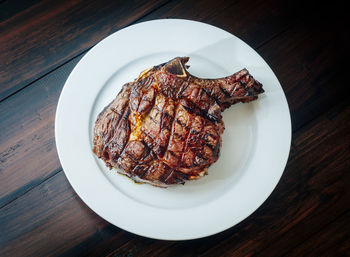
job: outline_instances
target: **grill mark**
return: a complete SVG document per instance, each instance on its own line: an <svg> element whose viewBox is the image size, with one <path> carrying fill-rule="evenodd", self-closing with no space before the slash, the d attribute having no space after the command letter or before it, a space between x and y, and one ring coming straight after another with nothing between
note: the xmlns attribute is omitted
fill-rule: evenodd
<svg viewBox="0 0 350 257"><path fill-rule="evenodd" d="M108 161L111 159L109 158L110 156L110 154L108 150L109 150L109 149L105 151L103 151L103 157Z"/></svg>
<svg viewBox="0 0 350 257"><path fill-rule="evenodd" d="M171 171L168 176L164 179L162 180L166 183L169 178L174 174L174 170L171 170Z"/></svg>
<svg viewBox="0 0 350 257"><path fill-rule="evenodd" d="M141 130L144 134L152 139L153 142L154 140L154 138L147 133L144 129L141 129Z"/></svg>
<svg viewBox="0 0 350 257"><path fill-rule="evenodd" d="M209 106L208 110L204 109L201 108L201 105L196 103L191 100L186 98L185 100L187 100L193 107L198 109L199 111L193 113L195 113L205 118L216 122L220 120L220 119L208 113L209 109L214 105L209 105ZM209 99L213 99L216 104L220 107L221 107L220 103L219 105L215 98L210 96L203 88L201 92L207 95Z"/></svg>
<svg viewBox="0 0 350 257"><path fill-rule="evenodd" d="M148 162L144 160L150 153L151 149L142 141L140 141L144 146L145 147L143 153L140 158L141 159L134 158L136 157L131 154L127 152L124 153L129 156L136 164L135 166L141 165L146 163Z"/></svg>
<svg viewBox="0 0 350 257"><path fill-rule="evenodd" d="M130 137L131 133L130 132L131 128L130 127L130 122L129 124L128 139L127 139L125 144L120 148L118 144L117 145L120 150L121 150L117 160L118 160L124 151L129 142ZM128 105L127 109L129 110L127 112L129 113L128 115L124 115L127 116L127 118L129 117L130 113L130 109ZM120 125L118 123L118 129ZM126 120L125 118L124 120ZM113 137L114 139L114 136ZM109 143L108 144L109 146Z"/></svg>
<svg viewBox="0 0 350 257"><path fill-rule="evenodd" d="M182 105L188 112L193 113L211 122L217 122L220 120L215 117L209 114L203 110L199 108L193 103L190 101L186 99L184 99L186 103L186 105Z"/></svg>
<svg viewBox="0 0 350 257"><path fill-rule="evenodd" d="M154 124L158 125L161 123L157 123L151 116L146 117L151 120Z"/></svg>
<svg viewBox="0 0 350 257"><path fill-rule="evenodd" d="M153 105L156 107L154 107L158 112L162 112L163 111L159 109L158 106ZM167 99L167 98L166 97L166 99Z"/></svg>
<svg viewBox="0 0 350 257"><path fill-rule="evenodd" d="M220 106L221 106L221 103L218 98L213 95L209 93L208 89L204 87L202 87L203 91L211 98L214 99L214 100L216 103L217 104Z"/></svg>
<svg viewBox="0 0 350 257"><path fill-rule="evenodd" d="M245 99L246 97L255 96L255 94L250 91L255 89L252 89L252 85L256 82L254 78L250 75L246 69L245 68L238 78L234 80L234 83L240 83L238 84L240 85L236 85L231 96L231 98L233 97L239 99ZM238 86L240 86L246 93L246 95L242 97L235 97L234 94L237 89Z"/></svg>
<svg viewBox="0 0 350 257"><path fill-rule="evenodd" d="M160 142L159 136L161 132L164 128L164 118L165 114L164 110L165 110L169 103L169 99L167 98L165 98L166 100L165 104L163 105L163 109L161 112L156 106L156 108L161 114L160 122L159 126L159 130L157 136L157 138L159 143L157 143L157 140L156 140L152 139L158 148L162 148L163 150L163 147L161 147ZM165 153L165 151L162 152ZM154 120L153 122L155 123ZM169 137L170 139L170 134ZM157 156L156 154L155 156ZM153 149L152 150L153 152Z"/></svg>
<svg viewBox="0 0 350 257"><path fill-rule="evenodd" d="M185 126L187 125L182 122L177 118L175 119L177 123L181 125L183 127L188 128Z"/></svg>
<svg viewBox="0 0 350 257"><path fill-rule="evenodd" d="M118 115L122 116L122 113L117 111L115 108L111 107L110 109L115 113Z"/></svg>
<svg viewBox="0 0 350 257"><path fill-rule="evenodd" d="M157 93L158 90L156 88L152 88L154 91L153 95L154 94L152 101L151 99L151 101L147 99L148 100L144 100L146 101L150 103L151 103L152 107L150 107L147 113L148 114L152 109L155 105L155 104ZM142 99L142 97L140 102L141 104ZM153 84L153 81L152 82Z"/></svg>
<svg viewBox="0 0 350 257"><path fill-rule="evenodd" d="M221 92L226 96L226 100L225 98L223 103L218 98L211 94L210 93L206 87L202 87L202 89L206 92L208 96L214 99L217 104L221 107L222 107L226 104L225 103L233 99L239 101L239 100L243 100L250 96L254 96L253 95L247 88L247 85L241 80L245 78L246 74L241 74L239 77L230 79L230 77L229 77L225 80L227 84L228 83L238 83L247 94L247 95L239 97L238 97L234 95L237 89L238 85L236 85L232 93L233 94L230 94L222 87L218 85L218 88L219 86ZM254 79L253 78L252 83L254 83ZM249 83L251 79L249 77ZM198 85L198 83L195 84ZM199 86L201 86L200 83Z"/></svg>
<svg viewBox="0 0 350 257"><path fill-rule="evenodd" d="M170 118L171 119L173 119L173 115L172 117L168 112L164 111L164 116L166 116Z"/></svg>
<svg viewBox="0 0 350 257"><path fill-rule="evenodd" d="M108 134L109 135L104 138L107 138L107 141L105 141L105 146L108 147L109 147L110 141L114 138L115 134L115 133L119 127L120 121L122 120L125 113L128 108L129 100L125 103L123 110L122 115L121 115L116 119L112 125L115 129L110 129ZM113 130L113 134L112 136L112 132Z"/></svg>
<svg viewBox="0 0 350 257"><path fill-rule="evenodd" d="M181 98L182 93L186 90L190 83L190 77L187 77L187 80L182 82L181 86L178 91L176 96L177 98Z"/></svg>
<svg viewBox="0 0 350 257"><path fill-rule="evenodd" d="M202 155L200 151L199 150L196 154L196 156L197 156L207 161L209 159L207 158L206 157Z"/></svg>
<svg viewBox="0 0 350 257"><path fill-rule="evenodd" d="M176 122L187 130L191 130L191 127L188 126L182 122L178 119L175 119ZM185 138L181 135L175 132L172 134L176 135L182 139L183 139ZM195 131L196 134L200 133L196 131Z"/></svg>
<svg viewBox="0 0 350 257"><path fill-rule="evenodd" d="M239 81L234 82L238 84L236 84L234 89L231 95L231 99L233 98L235 99L244 98L248 96L249 96L250 93L248 89L246 84L240 80L237 80ZM235 96L235 92L236 94L238 90L239 92L241 89L245 91L244 92L247 94L244 96Z"/></svg>
<svg viewBox="0 0 350 257"><path fill-rule="evenodd" d="M151 150L148 146L144 141L141 141L141 142L144 146L144 151L141 157L139 158L143 159L147 158L149 155L151 151Z"/></svg>
<svg viewBox="0 0 350 257"><path fill-rule="evenodd" d="M235 74L237 74L238 74L238 77L236 77L237 75L235 77L235 79L234 77L235 81L241 81L244 76L245 78L248 74L248 72L245 68L243 69L240 71L239 71Z"/></svg>
<svg viewBox="0 0 350 257"><path fill-rule="evenodd" d="M177 95L178 101L182 99L185 100L188 106L184 106L186 110L187 110L200 116L211 121L217 122L219 119L207 113L207 111L200 108L197 104L190 100L181 96L182 92L190 85L190 83L196 84L198 86L205 92L208 97L213 99L217 105L218 104L221 107L220 101L214 96L209 93L206 88L192 80L192 78L188 76L188 80L181 85L185 84L187 86L184 88L180 88L181 90ZM169 96L165 95L162 93L168 100ZM192 109L197 109L197 111L193 111ZM185 126L185 125L180 123L180 125ZM162 111L160 110L159 110L156 106L157 110Z"/></svg>
<svg viewBox="0 0 350 257"><path fill-rule="evenodd" d="M125 144L125 146L118 157L115 161L117 163L119 163L120 162L122 157L125 153L126 146L128 145L129 141Z"/></svg>
<svg viewBox="0 0 350 257"><path fill-rule="evenodd" d="M113 129L115 126L115 124L118 124L122 118L122 115L115 117L114 122L109 116L108 119L108 124L107 129L110 124L109 130L107 134L108 135L102 136L104 137L102 139L107 148L107 145L108 147L110 141L114 136L114 134L115 130ZM124 112L124 109L123 110Z"/></svg>
<svg viewBox="0 0 350 257"><path fill-rule="evenodd" d="M134 98L139 96L139 99L137 107L137 108L134 110L138 112L139 108L140 105L143 97L145 93L143 90L142 92L140 87L139 89L141 90L138 91L136 90L140 84L141 83L136 84L133 91L131 94L131 97L133 92L135 92L137 93L135 94Z"/></svg>
<svg viewBox="0 0 350 257"><path fill-rule="evenodd" d="M145 82L144 83L145 86L149 86L149 85L153 84L154 80L154 77L152 76L148 76Z"/></svg>
<svg viewBox="0 0 350 257"><path fill-rule="evenodd" d="M228 93L230 92L228 92L223 88L221 83L220 82L219 87L221 91L222 92L223 92L226 97L227 98L231 98L231 95Z"/></svg>
<svg viewBox="0 0 350 257"><path fill-rule="evenodd" d="M141 166L143 165L135 165L132 169L132 173L136 175L134 176L136 176L142 179L143 178L144 178L147 171L147 169L145 169ZM141 173L139 174L137 174L137 169L138 169L140 168Z"/></svg>
<svg viewBox="0 0 350 257"><path fill-rule="evenodd" d="M164 111L168 105L169 101L169 100L167 97L166 100L167 100L163 106L163 108L161 112L160 110L161 115L160 122L159 130L158 134L160 134L161 130L162 131L164 124L163 125L164 121L164 115L165 117ZM157 108L156 108L157 110L159 109Z"/></svg>
<svg viewBox="0 0 350 257"><path fill-rule="evenodd" d="M157 109L156 110L163 114L165 115L163 116L167 116L172 119L174 117L172 116L167 112L164 110L160 110L157 106L153 108ZM167 106L168 106L168 105L166 102ZM167 97L166 99L168 99ZM165 107L164 108L165 110Z"/></svg>
<svg viewBox="0 0 350 257"><path fill-rule="evenodd" d="M209 143L205 143L205 146L207 146L212 150L214 151L215 150L215 146L210 145Z"/></svg>
<svg viewBox="0 0 350 257"><path fill-rule="evenodd" d="M121 157L122 156L124 152L126 147L130 141L131 130L131 126L129 122L129 127L128 140L127 138L126 142L122 148L117 147L121 150L119 155L115 161L116 162L118 162ZM126 110L128 110L128 114L126 119L123 120L127 120L128 116L129 118L130 113L129 100L128 101L125 106L127 107L124 109L122 118L120 120L122 119L124 115ZM119 127L119 122L118 125ZM109 146L109 143L108 144Z"/></svg>
<svg viewBox="0 0 350 257"><path fill-rule="evenodd" d="M170 154L178 159L178 157L173 151L169 150L166 151L170 153Z"/></svg>
<svg viewBox="0 0 350 257"><path fill-rule="evenodd" d="M166 145L164 153L162 157L162 159L167 151L171 152L168 149L170 141L171 141L172 136L174 133L175 125L174 127L175 121L177 119L175 119L177 111L178 111L179 106L180 106L178 101L175 102L174 111L174 118L172 119L170 132L170 136L168 137L168 141Z"/></svg>
<svg viewBox="0 0 350 257"><path fill-rule="evenodd" d="M189 139L191 134L191 129L186 129L185 143L183 149L182 148L181 162L183 162L183 159L184 155L186 152L188 148ZM191 127L192 123L191 118L189 121L189 127Z"/></svg>
<svg viewBox="0 0 350 257"><path fill-rule="evenodd" d="M154 148L156 149L152 149L152 153L153 152L155 156L158 156L155 158L159 159L158 157L159 155L161 159L162 157L161 153L164 153L165 152L165 148L160 145L156 145Z"/></svg>
<svg viewBox="0 0 350 257"><path fill-rule="evenodd" d="M205 135L213 137L216 141L218 139L218 135L217 134L213 134L209 132L206 132L204 136L207 136Z"/></svg>
<svg viewBox="0 0 350 257"><path fill-rule="evenodd" d="M126 110L127 111L123 113L122 118L124 121L127 120L128 120L130 114L130 110L129 106L127 106ZM120 126L120 124L117 125Z"/></svg>
<svg viewBox="0 0 350 257"><path fill-rule="evenodd" d="M191 133L198 135L200 132L192 128L191 129Z"/></svg>
<svg viewBox="0 0 350 257"><path fill-rule="evenodd" d="M131 158L134 163L136 163L135 166L132 167L134 167L138 165L139 162L141 165L141 161L134 158L135 157L127 152L123 152L123 155L126 155ZM121 158L120 156L118 159Z"/></svg>
<svg viewBox="0 0 350 257"><path fill-rule="evenodd" d="M187 137L185 137L181 134L179 134L175 132L172 134L176 136L176 137L181 139L182 140L183 140Z"/></svg>
<svg viewBox="0 0 350 257"><path fill-rule="evenodd" d="M202 84L198 83L190 77L189 78L187 82L187 86L184 90L188 89L187 88L191 83L196 85L197 86L201 89L202 89L202 94L203 92L209 97L207 98L213 99L215 103L219 105L221 108L221 105L219 99L213 95L209 92L207 87L202 85ZM197 104L190 100L186 98L182 98L190 102L198 108L203 112L206 112L200 108ZM203 81L211 81L209 80L200 80ZM209 119L217 119L213 117ZM207 114L208 117L206 117L207 119L210 115ZM212 85L212 83L209 84ZM206 83L205 83L204 84L208 84ZM211 107L210 105L209 108Z"/></svg>
<svg viewBox="0 0 350 257"><path fill-rule="evenodd" d="M134 156L125 151L125 147L122 153L121 153L116 162L120 162L123 156L124 157L126 155L134 162L131 169L132 170L137 166L141 164L141 165L145 163L142 162L142 160L138 160L134 158ZM128 145L127 143L126 145Z"/></svg>
<svg viewBox="0 0 350 257"><path fill-rule="evenodd" d="M156 170L157 168L158 170L160 165L158 164L160 163L158 159L155 159L151 161L148 168L147 169L145 175L146 180L149 175L152 176L153 174Z"/></svg>
<svg viewBox="0 0 350 257"><path fill-rule="evenodd" d="M256 95L260 93L256 93L255 90L254 84L256 83L257 85L261 84L257 81L255 80L254 79L251 75L247 80L248 80L247 83L244 84L241 82L240 81L241 85L247 93L247 96L258 96Z"/></svg>
<svg viewBox="0 0 350 257"><path fill-rule="evenodd" d="M232 92L231 97L233 97L235 93L239 86L242 86L242 82L240 81L236 82L238 81L234 82L235 86Z"/></svg>
<svg viewBox="0 0 350 257"><path fill-rule="evenodd" d="M153 160L148 166L145 170L145 173L143 174L143 178L147 179L148 175L152 174L154 171L154 164L156 160Z"/></svg>
<svg viewBox="0 0 350 257"><path fill-rule="evenodd" d="M141 99L140 103L143 101L148 102L152 104L153 107L154 104L154 98L153 100L145 99ZM138 109L137 112L140 112ZM151 107L151 109L152 109L152 108Z"/></svg>

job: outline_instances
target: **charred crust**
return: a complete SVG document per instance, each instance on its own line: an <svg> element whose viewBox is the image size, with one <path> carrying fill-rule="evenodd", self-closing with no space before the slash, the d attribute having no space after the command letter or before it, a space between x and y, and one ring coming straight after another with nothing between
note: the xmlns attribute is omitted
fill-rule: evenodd
<svg viewBox="0 0 350 257"><path fill-rule="evenodd" d="M221 135L224 129L221 112L233 104L240 102L248 102L256 99L260 93L264 92L262 85L251 76L246 68L226 78L214 80L197 78L187 72L189 57L178 57L167 62L144 71L134 82L125 84L115 100L103 109L95 122L93 151L97 156L105 161L107 168L119 168L119 172L129 177L137 183L149 183L155 186L163 187L174 184L184 184L186 180L198 179L207 173L207 168L218 159L221 145Z"/></svg>

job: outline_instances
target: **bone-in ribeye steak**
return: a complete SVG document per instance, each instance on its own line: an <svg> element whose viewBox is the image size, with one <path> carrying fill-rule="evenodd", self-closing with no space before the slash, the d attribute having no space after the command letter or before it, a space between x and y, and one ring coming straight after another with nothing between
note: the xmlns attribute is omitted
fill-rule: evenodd
<svg viewBox="0 0 350 257"><path fill-rule="evenodd" d="M263 92L262 85L258 82L244 69L228 77L217 79L204 79L198 78L188 73L185 65L189 59L188 57L178 57L166 63L154 67L141 73L139 77L133 82L125 84L118 95L99 115L95 123L94 136L94 153L105 162L109 168L117 168L118 172L126 175L136 182L144 182L163 187L173 184L183 183L187 180L197 179L205 175L209 166L218 160L221 144L221 136L224 130L221 112L237 102L247 102L257 99L257 95Z"/></svg>

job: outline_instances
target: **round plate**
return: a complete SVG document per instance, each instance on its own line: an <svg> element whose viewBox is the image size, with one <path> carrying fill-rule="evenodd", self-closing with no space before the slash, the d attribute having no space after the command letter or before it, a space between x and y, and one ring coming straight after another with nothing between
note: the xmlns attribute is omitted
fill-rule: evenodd
<svg viewBox="0 0 350 257"><path fill-rule="evenodd" d="M194 239L218 233L240 222L252 213L265 201L277 184L283 172L289 153L291 138L291 124L289 110L284 93L275 75L263 59L250 47L232 34L213 26L188 20L168 19L145 22L131 26L114 33L93 47L76 66L67 80L60 97L56 113L55 132L58 153L64 171L73 188L85 203L100 216L114 225L136 234L152 238L172 240ZM153 187L146 184L136 184L124 176L120 175L114 170L110 171L92 152L93 127L98 114L115 98L124 83L133 81L141 71L167 61L177 56L189 56L190 73L202 78L216 78L226 76L246 67L255 78L262 83L266 92L256 101L245 104L236 104L224 112L223 117L226 129L223 135L223 143L219 160L209 168L209 174L200 180L186 182L186 184L173 186L166 189Z"/></svg>

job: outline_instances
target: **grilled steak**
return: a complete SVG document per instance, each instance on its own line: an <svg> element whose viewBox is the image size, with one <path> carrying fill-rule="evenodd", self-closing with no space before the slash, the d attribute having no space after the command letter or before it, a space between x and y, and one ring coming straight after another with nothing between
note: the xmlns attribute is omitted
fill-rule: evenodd
<svg viewBox="0 0 350 257"><path fill-rule="evenodd" d="M163 187L173 184L183 183L187 180L197 179L205 175L209 166L218 160L221 144L221 136L224 130L221 112L233 104L240 102L247 102L257 99L257 95L263 92L262 85L258 82L244 69L230 76L219 79L200 79L188 73L185 65L189 59L188 57L179 57L167 62L142 72L138 78L133 82L125 84L118 95L99 115L95 123L94 136L94 153L105 162L109 168L117 168L118 172L126 175L136 182L142 182Z"/></svg>

